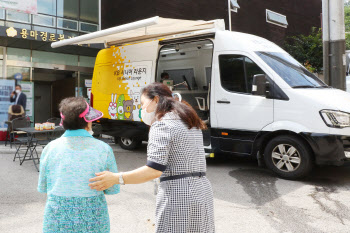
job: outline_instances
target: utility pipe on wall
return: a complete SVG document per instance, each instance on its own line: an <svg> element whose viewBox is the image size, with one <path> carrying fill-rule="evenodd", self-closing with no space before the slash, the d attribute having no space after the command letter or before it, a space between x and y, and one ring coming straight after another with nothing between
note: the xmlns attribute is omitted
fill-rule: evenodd
<svg viewBox="0 0 350 233"><path fill-rule="evenodd" d="M343 0L323 0L322 4L323 20L323 31L324 71L325 79L326 83L333 87L340 89L345 90L345 69L346 64L345 53L345 35L344 4Z"/></svg>

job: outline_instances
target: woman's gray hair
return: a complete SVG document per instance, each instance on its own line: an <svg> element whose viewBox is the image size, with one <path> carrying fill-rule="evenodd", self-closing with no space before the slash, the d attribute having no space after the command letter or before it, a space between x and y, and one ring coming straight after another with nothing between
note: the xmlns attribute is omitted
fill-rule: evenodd
<svg viewBox="0 0 350 233"><path fill-rule="evenodd" d="M62 120L63 126L66 130L74 130L87 128L86 127L88 123L84 120L85 119L78 116L82 113L83 113L87 106L86 103L85 99L81 97L71 97L63 99L59 105L59 110L64 117L63 122Z"/></svg>

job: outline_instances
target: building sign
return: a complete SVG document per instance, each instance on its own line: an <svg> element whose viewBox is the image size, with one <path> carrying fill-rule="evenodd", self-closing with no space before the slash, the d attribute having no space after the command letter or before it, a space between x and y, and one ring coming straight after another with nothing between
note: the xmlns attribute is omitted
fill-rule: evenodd
<svg viewBox="0 0 350 233"><path fill-rule="evenodd" d="M73 37L62 34L58 34L45 32L41 31L24 29L13 28L13 27L0 26L0 36L10 37L15 38L20 38L28 40L32 40L48 42L53 42L71 38Z"/></svg>
<svg viewBox="0 0 350 233"><path fill-rule="evenodd" d="M92 80L90 79L85 79L85 87L90 88L92 87Z"/></svg>
<svg viewBox="0 0 350 233"><path fill-rule="evenodd" d="M23 75L21 73L17 73L14 75L14 79L17 80L22 80L23 79Z"/></svg>
<svg viewBox="0 0 350 233"><path fill-rule="evenodd" d="M37 14L37 0L0 0L0 8L8 9L13 10L24 12L30 14Z"/></svg>
<svg viewBox="0 0 350 233"><path fill-rule="evenodd" d="M31 120L33 120L33 111L34 113L33 105L34 101L33 96L33 91L34 87L32 82L21 81L19 84L20 84L22 88L22 92L27 95L27 102L25 111L27 116L31 117Z"/></svg>

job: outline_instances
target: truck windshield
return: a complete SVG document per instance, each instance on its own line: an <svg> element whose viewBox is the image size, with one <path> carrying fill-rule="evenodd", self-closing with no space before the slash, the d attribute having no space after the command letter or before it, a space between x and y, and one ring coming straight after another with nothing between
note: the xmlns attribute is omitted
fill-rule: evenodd
<svg viewBox="0 0 350 233"><path fill-rule="evenodd" d="M256 52L263 60L266 63L285 81L293 88L328 88L328 86L313 74L303 67L303 66L287 53L267 52Z"/></svg>

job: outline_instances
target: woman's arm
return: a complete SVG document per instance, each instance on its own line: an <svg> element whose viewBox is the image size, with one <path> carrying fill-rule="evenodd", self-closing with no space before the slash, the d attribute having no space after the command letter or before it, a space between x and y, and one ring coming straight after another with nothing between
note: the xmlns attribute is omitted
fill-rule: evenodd
<svg viewBox="0 0 350 233"><path fill-rule="evenodd" d="M137 184L144 183L159 177L162 175L162 172L147 166L143 166L135 170L123 173L123 177L125 185L126 184ZM119 174L121 173L114 173L107 171L102 171L104 172L96 173L96 178L92 178L88 181L95 183L90 183L89 185L91 189L95 189L98 191L102 191L116 184L119 184Z"/></svg>

